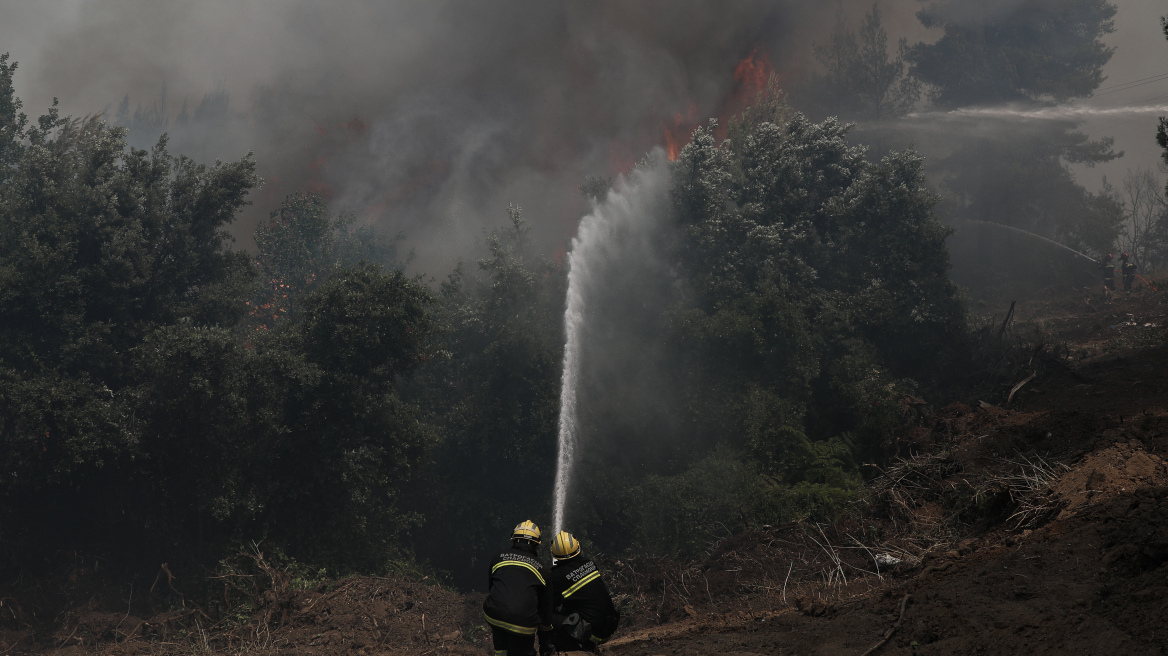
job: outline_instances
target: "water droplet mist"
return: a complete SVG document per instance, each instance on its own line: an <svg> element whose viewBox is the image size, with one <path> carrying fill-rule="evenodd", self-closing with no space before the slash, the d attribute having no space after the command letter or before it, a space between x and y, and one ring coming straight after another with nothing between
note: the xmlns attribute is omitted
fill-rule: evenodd
<svg viewBox="0 0 1168 656"><path fill-rule="evenodd" d="M664 152L658 149L650 157L660 164L634 170L627 177L622 177L604 200L593 207L593 211L582 219L568 255L568 285L565 314L565 341L558 436L557 464L553 503L553 525L555 533L564 530L568 495L572 492L572 479L581 446L581 388L585 359L591 350L605 348L596 341L592 324L598 303L602 302L616 274L625 269L637 270L633 262L650 258L659 244L659 235L667 212L665 201L668 188L668 172Z"/></svg>

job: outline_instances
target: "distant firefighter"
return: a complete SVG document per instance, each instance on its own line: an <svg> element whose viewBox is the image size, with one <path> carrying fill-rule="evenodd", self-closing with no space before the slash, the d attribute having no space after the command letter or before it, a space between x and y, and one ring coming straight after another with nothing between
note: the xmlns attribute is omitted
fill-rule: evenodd
<svg viewBox="0 0 1168 656"><path fill-rule="evenodd" d="M1108 253L1100 260L1099 265L1103 273L1103 279L1106 290L1115 290L1115 270L1113 262L1114 257L1112 253Z"/></svg>
<svg viewBox="0 0 1168 656"><path fill-rule="evenodd" d="M1129 261L1129 254L1125 252L1121 256L1121 268L1123 287L1124 291L1131 291L1137 269L1137 265Z"/></svg>
<svg viewBox="0 0 1168 656"><path fill-rule="evenodd" d="M562 531L555 537L551 550L556 561L551 570L549 583L552 595L554 633L552 639L557 650L595 652L596 646L607 641L617 629L620 617L595 562L582 556L579 542L568 532Z"/></svg>

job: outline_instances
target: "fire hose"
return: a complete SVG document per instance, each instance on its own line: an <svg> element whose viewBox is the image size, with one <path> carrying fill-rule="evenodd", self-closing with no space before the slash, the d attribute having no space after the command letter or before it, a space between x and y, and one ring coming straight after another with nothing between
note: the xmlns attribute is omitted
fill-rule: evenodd
<svg viewBox="0 0 1168 656"><path fill-rule="evenodd" d="M1138 274L1133 274L1142 281L1150 288L1157 292L1159 290L1146 279Z"/></svg>

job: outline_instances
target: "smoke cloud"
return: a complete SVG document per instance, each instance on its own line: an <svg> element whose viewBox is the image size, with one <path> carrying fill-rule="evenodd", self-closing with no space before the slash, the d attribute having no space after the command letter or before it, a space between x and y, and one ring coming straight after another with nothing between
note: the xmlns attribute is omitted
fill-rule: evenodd
<svg viewBox="0 0 1168 656"><path fill-rule="evenodd" d="M816 66L810 57L812 42L824 43L840 11L853 29L872 4L867 0L815 4L790 0L646 0L634 3L613 0L483 3L466 0L399 1L213 0L161 4L142 0L65 0L35 3L0 0L0 48L22 64L15 83L31 115L59 96L66 114L98 113L131 127L133 144L148 147L164 130L171 134L171 150L207 162L255 153L266 184L235 228L241 246L250 246L253 227L290 192L308 189L326 194L334 211L351 211L390 234L403 233L418 255L414 268L439 275L458 258L471 257L485 229L505 223L508 203L523 205L539 245L549 254L565 245L588 206L576 187L589 175L616 176L656 145L687 140L689 130L712 116L728 117L750 94L734 71L744 59L776 71L781 87L792 88ZM1106 39L1117 48L1105 85L1154 74L1165 50L1155 0L1119 0L1115 32ZM1078 115L1092 135L1115 134L1129 157L1110 165L1076 171L1095 186L1104 173L1117 180L1128 166L1155 164L1151 116ZM880 2L890 40L933 41L940 32L922 27L915 13L926 6L915 0ZM1161 85L1152 84L1084 103L1094 108L1163 104ZM949 4L947 11L976 7L978 20L1010 9L1017 0Z"/></svg>
<svg viewBox="0 0 1168 656"><path fill-rule="evenodd" d="M796 0L736 0L728 3L697 0L594 1L480 3L469 0L396 1L215 0L165 4L140 0L72 0L55 4L1 0L0 48L22 64L16 84L31 114L59 95L66 113L83 115L105 110L108 118L131 126L133 144L147 147L163 130L171 133L172 149L202 160L236 158L253 149L268 183L236 231L246 247L255 223L291 192L308 188L329 196L334 210L353 211L392 233L403 232L418 254L417 267L433 271L466 254L485 228L505 222L508 202L522 204L535 227L535 237L549 252L569 239L587 205L576 188L587 175L615 176L675 130L686 140L689 127L734 110L744 91L734 69L745 58L774 64L783 85L799 77L814 40L829 30L837 10L861 15L870 4L858 0L812 7ZM918 5L904 0L884 9L892 31L921 29L912 16Z"/></svg>

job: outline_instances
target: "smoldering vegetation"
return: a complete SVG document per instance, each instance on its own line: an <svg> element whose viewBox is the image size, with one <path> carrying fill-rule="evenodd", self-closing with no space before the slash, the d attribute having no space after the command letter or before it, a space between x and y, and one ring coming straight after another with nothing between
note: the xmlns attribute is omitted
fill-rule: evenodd
<svg viewBox="0 0 1168 656"><path fill-rule="evenodd" d="M619 218L623 228L604 237L587 294L580 356L578 457L573 464L566 525L591 549L611 554L692 555L745 526L838 518L863 490L867 463L885 463L907 406L1009 391L962 374L992 346L962 302L958 281L985 300L1085 285L1098 274L1055 246L1019 241L1015 228L1095 257L1121 245L1146 269L1163 260L1164 196L1149 168L1114 187L1088 191L1067 167L1119 157L1106 135L1087 135L1073 118L1016 120L951 113L972 106L1039 108L1090 95L1111 52L1101 44L1115 9L1103 0L971 2L898 3L810 10L802 3L741 2L732 13L704 3L515 3L499 8L458 1L323 8L309 3L153 7L136 23L121 20L137 3L94 0L80 8L58 49L34 67L36 85L59 84L106 111L100 119L21 119L8 62L0 71L0 271L5 282L0 326L0 411L6 568L32 568L33 554L73 549L105 554L131 574L165 561L186 580L197 581L244 545L263 543L272 562L303 572L431 571L465 587L481 585L481 556L524 517L549 526L559 424L568 274L563 249L582 216ZM227 45L217 54L189 43L200 27ZM931 40L895 42L908 19ZM84 75L96 52L108 75ZM666 149L636 165L661 140Z"/></svg>

